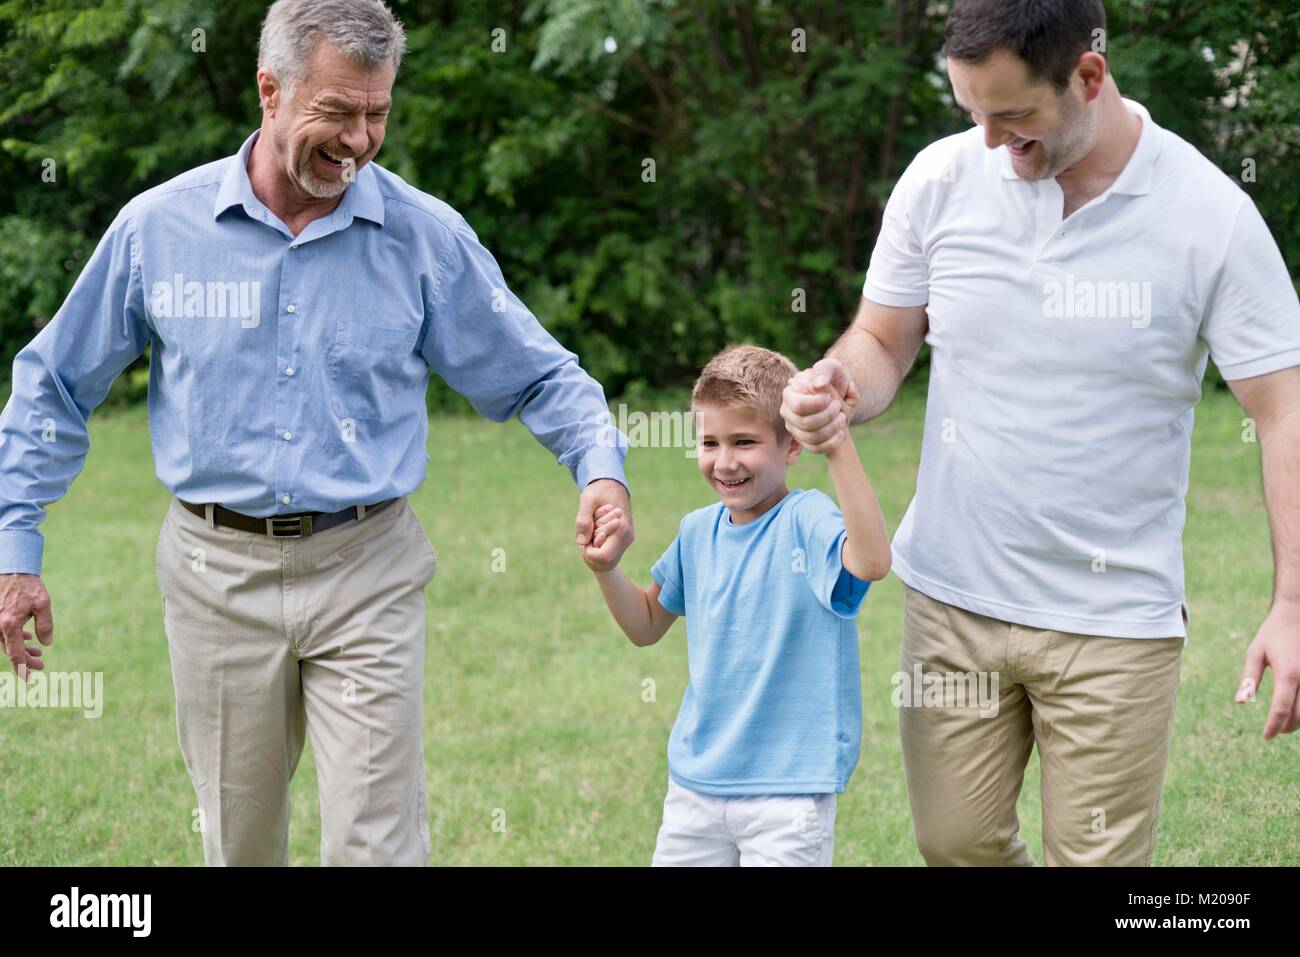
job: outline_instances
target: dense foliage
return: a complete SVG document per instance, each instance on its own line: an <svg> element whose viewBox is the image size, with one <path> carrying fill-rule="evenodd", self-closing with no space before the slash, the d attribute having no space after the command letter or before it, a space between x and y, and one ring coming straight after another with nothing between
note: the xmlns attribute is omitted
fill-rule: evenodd
<svg viewBox="0 0 1300 957"><path fill-rule="evenodd" d="M461 210L500 261L511 286L614 397L682 383L726 340L754 340L806 363L831 343L854 307L884 200L908 159L925 143L970 123L954 109L939 54L946 4L911 0L830 0L723 2L700 0L389 0L408 28L409 47L380 163ZM54 314L109 221L131 196L186 169L230 153L260 121L254 81L261 0L0 0L0 349L0 402L6 397L13 354ZM1123 93L1145 103L1159 122L1194 143L1254 196L1294 272L1300 260L1300 8L1291 0L1110 0L1107 53ZM120 380L115 400L138 398L145 382L138 373Z"/></svg>

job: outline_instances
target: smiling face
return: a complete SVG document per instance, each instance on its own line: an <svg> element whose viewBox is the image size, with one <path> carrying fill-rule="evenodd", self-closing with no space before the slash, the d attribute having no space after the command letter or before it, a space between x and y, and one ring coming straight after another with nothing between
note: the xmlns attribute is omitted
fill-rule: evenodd
<svg viewBox="0 0 1300 957"><path fill-rule="evenodd" d="M698 461L701 474L730 510L733 523L744 524L760 516L789 493L785 483L787 469L798 457L802 447L790 436L779 442L773 425L748 408L698 403L695 407Z"/></svg>
<svg viewBox="0 0 1300 957"><path fill-rule="evenodd" d="M996 50L979 64L948 58L948 72L957 104L984 130L988 148L1007 147L1017 176L1030 181L1058 176L1084 159L1096 145L1099 126L1095 100L1086 100L1083 91L1092 87L1082 81L1077 70L1068 86L1060 95L1050 81L1033 76L1024 61L1007 50ZM1104 76L1104 63L1089 61L1084 70L1089 76L1099 68ZM1102 60L1096 53L1082 55Z"/></svg>
<svg viewBox="0 0 1300 957"><path fill-rule="evenodd" d="M259 85L279 90L273 115L269 120L269 130L278 165L290 182L309 197L326 200L341 195L360 169L376 155L384 139L395 73L390 63L372 70L342 53L333 43L323 38L317 42L303 76L284 101L283 91L265 71L259 71Z"/></svg>

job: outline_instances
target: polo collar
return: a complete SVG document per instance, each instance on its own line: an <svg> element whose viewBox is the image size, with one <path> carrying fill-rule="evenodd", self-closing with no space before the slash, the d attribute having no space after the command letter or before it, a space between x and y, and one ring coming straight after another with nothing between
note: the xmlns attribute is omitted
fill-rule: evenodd
<svg viewBox="0 0 1300 957"><path fill-rule="evenodd" d="M233 157L229 157L213 209L214 220L232 206L241 205L250 217L263 221L270 212L252 190L247 169L249 154L260 133L259 128L250 134ZM348 223L355 217L365 218L382 227L384 223L384 203L371 164L367 163L358 172L355 181L348 186L338 206L330 215Z"/></svg>
<svg viewBox="0 0 1300 957"><path fill-rule="evenodd" d="M1143 195L1149 192L1154 178L1155 167L1161 152L1163 131L1153 121L1148 110L1135 100L1121 98L1127 109L1141 118L1142 124L1139 140L1134 152L1113 184L1108 188L1107 192L1134 195ZM998 148L1002 179L1020 179L1013 169L1010 153L1004 146Z"/></svg>

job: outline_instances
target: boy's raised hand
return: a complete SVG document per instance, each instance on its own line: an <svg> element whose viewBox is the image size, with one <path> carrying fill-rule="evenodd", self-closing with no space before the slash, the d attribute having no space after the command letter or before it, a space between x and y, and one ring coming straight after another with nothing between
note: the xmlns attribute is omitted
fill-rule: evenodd
<svg viewBox="0 0 1300 957"><path fill-rule="evenodd" d="M847 370L837 358L823 357L810 368L799 371L788 383L783 393L781 412L789 432L803 448L816 453L826 453L844 440L838 436L840 414L847 406L850 411L844 418L845 425L861 397Z"/></svg>
<svg viewBox="0 0 1300 957"><path fill-rule="evenodd" d="M787 390L813 395L821 393L829 397L829 408L836 408L836 415L830 424L834 427L828 439L816 445L803 444L808 451L824 455L848 437L848 429L855 410L861 399L860 393L850 377L844 375L840 384L844 390L843 394L829 375L815 368L802 371L788 381Z"/></svg>
<svg viewBox="0 0 1300 957"><path fill-rule="evenodd" d="M622 551L610 556L601 554L601 549L608 539L625 538L616 534L619 528L626 525L626 520L621 507L606 503L595 510L595 527L590 545L581 545L584 561L594 571L607 571L615 567L621 557Z"/></svg>

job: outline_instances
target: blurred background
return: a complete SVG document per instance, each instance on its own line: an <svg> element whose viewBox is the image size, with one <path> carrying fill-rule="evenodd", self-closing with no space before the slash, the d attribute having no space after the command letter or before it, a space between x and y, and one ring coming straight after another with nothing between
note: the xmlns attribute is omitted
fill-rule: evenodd
<svg viewBox="0 0 1300 957"><path fill-rule="evenodd" d="M915 0L828 0L733 2L641 0L390 0L410 36L386 141L377 161L460 210L497 257L514 291L605 387L609 398L638 402L649 392L685 384L727 339L761 342L804 365L832 343L854 309L885 199L898 175L922 145L971 123L955 109L939 53L947 4ZM132 196L187 169L231 153L261 120L255 90L256 46L265 0L8 0L0 5L0 404L7 398L13 355L53 316L110 220ZM1254 197L1295 275L1300 254L1300 7L1291 0L1110 0L1107 54L1122 93L1146 104L1158 122L1194 144ZM147 357L118 381L110 405L142 401ZM430 408L469 408L435 377ZM645 182L646 159L654 160L654 182ZM803 312L793 309L795 290L803 290Z"/></svg>

